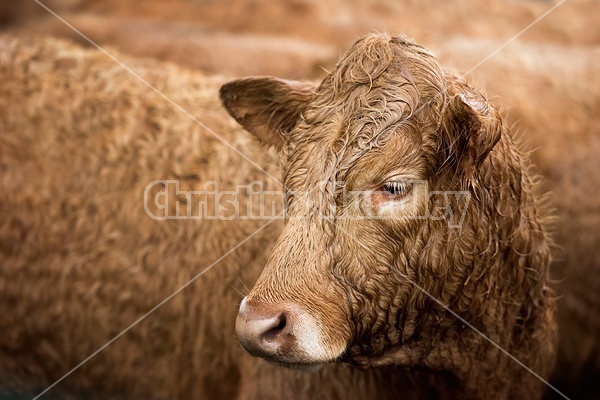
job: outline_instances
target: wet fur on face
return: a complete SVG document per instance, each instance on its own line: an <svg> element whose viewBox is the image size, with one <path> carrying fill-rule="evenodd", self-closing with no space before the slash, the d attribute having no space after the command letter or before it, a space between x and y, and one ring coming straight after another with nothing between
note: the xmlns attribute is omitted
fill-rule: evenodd
<svg viewBox="0 0 600 400"><path fill-rule="evenodd" d="M342 360L356 365L368 366L393 364L447 373L459 381L463 398L494 394L495 398L539 396L544 385L477 332L474 328L539 374L547 377L554 359L555 331L552 295L547 285L551 243L546 225L548 209L534 192L537 178L494 107L487 102L485 96L451 73L443 70L431 53L407 38L372 35L357 41L320 85L292 83L270 78L251 78L226 84L221 93L225 108L262 142L280 149L284 182L290 194L287 205L289 220L263 273L247 298L258 303L290 302L299 305L317 319L322 343L332 349L328 359L306 360L298 356L298 362ZM377 193L391 180L423 182L410 208L394 203L386 218L356 219L369 207L375 214L384 212L380 202L367 202L358 194L355 202L345 202L345 193ZM450 199L454 211L464 211L461 227L451 227L447 219L414 217L439 207L440 197L427 194L464 192L468 197ZM439 304L447 305L460 319Z"/></svg>

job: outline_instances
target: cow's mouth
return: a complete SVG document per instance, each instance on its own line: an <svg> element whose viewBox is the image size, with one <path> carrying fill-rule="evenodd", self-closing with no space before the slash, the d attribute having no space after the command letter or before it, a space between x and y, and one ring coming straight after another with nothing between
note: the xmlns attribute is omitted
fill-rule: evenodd
<svg viewBox="0 0 600 400"><path fill-rule="evenodd" d="M295 357L290 355L278 354L271 355L260 355L259 357L264 359L270 363L276 364L283 367L290 369L313 372L317 371L327 364L332 363L338 361L336 360L328 361L307 359L303 357Z"/></svg>

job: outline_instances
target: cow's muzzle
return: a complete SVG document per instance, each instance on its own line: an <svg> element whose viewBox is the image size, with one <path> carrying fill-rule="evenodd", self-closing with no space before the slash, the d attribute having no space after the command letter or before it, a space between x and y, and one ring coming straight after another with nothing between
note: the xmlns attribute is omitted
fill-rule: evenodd
<svg viewBox="0 0 600 400"><path fill-rule="evenodd" d="M236 323L236 330L241 344L249 353L255 356L278 362L291 361L293 354L297 353L296 338L294 334L295 316L293 311L284 305L272 304L253 304L244 299L241 304Z"/></svg>

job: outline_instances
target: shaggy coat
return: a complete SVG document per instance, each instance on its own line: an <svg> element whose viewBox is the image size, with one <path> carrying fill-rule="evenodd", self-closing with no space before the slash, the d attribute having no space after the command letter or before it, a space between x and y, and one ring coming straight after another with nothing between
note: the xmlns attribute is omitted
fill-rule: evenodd
<svg viewBox="0 0 600 400"><path fill-rule="evenodd" d="M452 398L539 398L546 388L539 377L548 378L555 356L554 302L548 285L551 241L546 226L548 211L535 191L536 181L525 156L494 108L482 94L443 69L429 52L406 38L372 35L357 41L319 86L266 78L252 78L231 82L221 89L222 102L234 118L264 143L279 149L282 158L283 178L288 193L286 225L263 272L241 306L237 331L244 346L251 352L288 365L322 364L336 359L363 366L395 365L420 369L448 383L437 395ZM460 225L434 214L446 197L430 196L425 191L432 193L468 193L470 201L450 200L453 211L464 210ZM254 342L252 327L269 312L284 315L283 322ZM414 181L412 203L388 188ZM349 202L343 193L357 193Z"/></svg>

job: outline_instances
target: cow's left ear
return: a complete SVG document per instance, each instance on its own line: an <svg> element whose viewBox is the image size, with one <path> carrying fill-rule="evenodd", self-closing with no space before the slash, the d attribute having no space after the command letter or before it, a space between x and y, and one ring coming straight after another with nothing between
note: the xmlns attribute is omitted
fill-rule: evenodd
<svg viewBox="0 0 600 400"><path fill-rule="evenodd" d="M496 108L489 103L482 94L473 91L465 85L464 89L450 98L444 113L442 128L443 143L441 144L443 151L447 153L448 159L454 161L457 167L461 167L469 172L478 167L485 159L496 144L500 140L503 128L500 115Z"/></svg>
<svg viewBox="0 0 600 400"><path fill-rule="evenodd" d="M291 81L270 77L253 77L232 81L222 86L220 90L220 97L224 106L232 117L249 132L253 134L261 143L281 149L288 139L288 135L295 126L313 97L316 86L310 83Z"/></svg>

